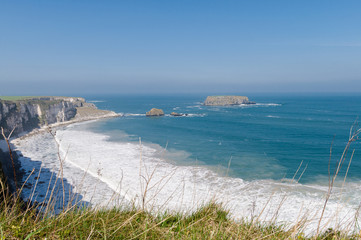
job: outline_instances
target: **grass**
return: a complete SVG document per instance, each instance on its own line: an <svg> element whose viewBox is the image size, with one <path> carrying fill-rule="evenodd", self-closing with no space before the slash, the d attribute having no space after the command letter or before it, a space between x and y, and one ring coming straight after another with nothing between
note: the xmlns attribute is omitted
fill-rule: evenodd
<svg viewBox="0 0 361 240"><path fill-rule="evenodd" d="M37 100L41 100L43 98L62 98L66 99L67 98L71 98L71 97L53 96L0 96L0 100L7 101L20 101Z"/></svg>
<svg viewBox="0 0 361 240"><path fill-rule="evenodd" d="M0 96L0 99L6 101L14 101L29 100L39 98L42 96Z"/></svg>
<svg viewBox="0 0 361 240"><path fill-rule="evenodd" d="M236 223L228 218L228 212L223 210L222 206L215 203L209 203L190 215L183 215L178 213L155 215L134 207L127 209L103 209L97 210L93 208L73 208L56 215L44 215L37 211L37 207L28 205L14 196L10 196L3 178L0 181L0 193L1 197L0 210L0 239L119 239L262 239L286 239L291 237L291 233L283 230L279 227L270 225L265 226L243 223Z"/></svg>
<svg viewBox="0 0 361 240"><path fill-rule="evenodd" d="M58 215L48 216L37 218L38 213L35 208L26 208L22 202L7 198L7 201L3 201L0 205L0 239L120 239L359 239L357 235L343 235L339 232L329 230L316 236L306 237L301 233L288 230L284 227L270 224L266 225L249 222L236 222L228 218L228 212L223 209L222 206L212 202L204 206L197 211L190 215L183 215L178 213L154 215L142 210L136 208L124 209L107 209L96 210L91 208L75 209L67 211Z"/></svg>
<svg viewBox="0 0 361 240"><path fill-rule="evenodd" d="M80 205L68 205L59 214L54 214L51 209L56 199L49 201L45 207L46 211L40 211L42 204L25 202L18 197L21 189L16 194L10 195L0 166L0 239L132 239L361 239L361 232L357 229L347 232L343 232L332 229L318 231L312 236L307 236L297 227L303 223L293 222L294 227L272 223L266 223L258 221L256 216L249 220L235 221L229 217L229 212L222 205L212 201L190 214L186 214L178 212L160 212L156 213L147 211L145 207L129 206L120 206L113 208L100 208L84 207ZM330 188L325 201L325 207L332 190L334 180L337 176L340 168L345 162L347 153L352 142L356 141L361 129L351 134L347 145L330 180Z"/></svg>

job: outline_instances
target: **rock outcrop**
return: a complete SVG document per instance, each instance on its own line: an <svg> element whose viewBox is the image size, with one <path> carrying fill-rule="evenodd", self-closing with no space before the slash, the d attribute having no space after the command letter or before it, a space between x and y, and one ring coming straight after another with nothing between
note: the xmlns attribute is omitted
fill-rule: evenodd
<svg viewBox="0 0 361 240"><path fill-rule="evenodd" d="M244 96L208 96L205 101L204 104L204 105L211 106L225 106L232 105L251 104L255 104L255 102L253 102L249 101L248 97Z"/></svg>
<svg viewBox="0 0 361 240"><path fill-rule="evenodd" d="M87 109L98 110L94 104L88 103L83 98L67 97L39 97L37 98L28 98L14 101L2 100L0 98L0 125L7 133L14 129L14 135L24 132L30 131L45 125L64 122L74 119L77 115L78 112L86 108ZM107 111L109 113L113 112Z"/></svg>
<svg viewBox="0 0 361 240"><path fill-rule="evenodd" d="M188 114L179 113L173 112L169 115L173 116L177 116L175 117L182 116L187 116Z"/></svg>
<svg viewBox="0 0 361 240"><path fill-rule="evenodd" d="M153 108L148 112L147 111L146 116L150 117L153 116L163 116L164 114L163 110L161 109Z"/></svg>

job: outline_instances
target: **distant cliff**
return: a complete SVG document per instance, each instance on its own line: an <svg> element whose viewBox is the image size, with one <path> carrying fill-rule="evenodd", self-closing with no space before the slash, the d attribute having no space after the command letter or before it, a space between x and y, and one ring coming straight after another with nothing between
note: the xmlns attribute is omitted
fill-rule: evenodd
<svg viewBox="0 0 361 240"><path fill-rule="evenodd" d="M254 104L254 102L249 101L248 97L244 96L208 96L205 101L204 104L204 105L211 106L222 106L233 105L250 104Z"/></svg>
<svg viewBox="0 0 361 240"><path fill-rule="evenodd" d="M14 135L24 132L32 130L39 127L50 124L63 122L71 120L78 116L77 115L78 111L83 113L86 112L90 112L98 116L101 114L106 114L108 113L116 115L115 113L109 111L97 110L94 104L86 102L84 98L68 97L47 97L25 98L20 98L16 100L2 100L0 96L0 126L4 128L6 132L9 132L15 128Z"/></svg>

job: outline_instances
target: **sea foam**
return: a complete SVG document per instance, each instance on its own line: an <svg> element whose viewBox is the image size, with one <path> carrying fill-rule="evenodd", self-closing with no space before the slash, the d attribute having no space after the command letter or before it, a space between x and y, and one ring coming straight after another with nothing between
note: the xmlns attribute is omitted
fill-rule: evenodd
<svg viewBox="0 0 361 240"><path fill-rule="evenodd" d="M290 225L302 220L306 221L304 229L306 233L315 232L328 188L321 185L303 185L292 181L286 182L271 180L262 180L246 181L240 178L233 178L219 175L204 166L176 166L166 159L158 157L163 155L161 151L167 151L159 147L155 148L150 145L136 142L119 142L109 141L109 137L105 134L93 133L73 125L56 131L56 137L59 147L61 158L65 160L63 174L69 185L73 186L72 191L81 194L82 200L95 206L112 206L118 204L127 204L134 203L151 211L179 211L188 213L213 200L224 204L236 220L256 218L261 221L276 222ZM28 172L35 168L49 169L41 176L42 184L38 182L35 194L37 201L42 201L47 188L47 182L51 177L51 173L59 174L60 163L57 154L57 145L50 134L43 133L20 140L16 143L17 148L25 157L21 158L23 168ZM349 183L342 189L337 186L327 205L321 225L322 229L329 227L350 227L354 222L359 203L353 199L360 199L361 183ZM34 189L30 188L24 190L24 195L30 196ZM29 181L34 186L36 174ZM113 200L116 195L118 201Z"/></svg>

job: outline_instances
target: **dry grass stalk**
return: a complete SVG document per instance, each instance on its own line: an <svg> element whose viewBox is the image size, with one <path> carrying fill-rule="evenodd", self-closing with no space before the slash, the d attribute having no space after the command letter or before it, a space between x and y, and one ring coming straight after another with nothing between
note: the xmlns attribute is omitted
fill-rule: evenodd
<svg viewBox="0 0 361 240"><path fill-rule="evenodd" d="M320 227L327 204L332 193L335 181L340 172L341 169L346 159L348 151L351 146L351 144L359 139L358 137L361 132L361 128L354 131L354 127L356 123L351 127L348 141L344 149L340 158L336 163L336 167L332 176L332 178L330 174L330 165L332 153L332 144L330 150L329 166L328 170L329 174L329 187L326 196L323 208L318 222L316 235L318 235L320 231ZM344 181L345 181L353 156L353 152L350 159L349 160L347 171L345 174Z"/></svg>
<svg viewBox="0 0 361 240"><path fill-rule="evenodd" d="M15 186L15 192L19 191L18 190L18 188L16 174L15 166L12 152L10 145L9 139L10 139L13 132L14 132L15 128L13 128L11 132L10 132L8 136L5 135L3 127L1 127L1 132L3 137L7 144L11 161L13 170L13 174Z"/></svg>
<svg viewBox="0 0 361 240"><path fill-rule="evenodd" d="M60 176L61 181L62 185L63 197L63 209L65 209L65 189L64 185L63 168L64 170L63 164L66 158L67 153L64 158L64 160L60 155L60 145L55 136L56 132L54 134L51 128L49 126L48 130L48 133L52 136L56 144L57 148L57 154L60 165L60 169L59 170L61 175Z"/></svg>
<svg viewBox="0 0 361 240"><path fill-rule="evenodd" d="M164 228L163 224L174 218L174 215L166 216L159 220L155 220L149 212L145 212L150 201L154 199L164 186L170 181L170 177L165 177L153 183L156 167L152 170L148 169L142 158L142 151L140 151L140 161L139 178L141 189L141 205L142 211L136 211L123 219L120 224L116 224L118 220L126 211L112 215L112 211L86 208L80 212L76 207L81 200L73 202L74 195L69 195L68 204L64 205L65 195L65 189L63 183L63 211L56 216L49 214L54 211L55 202L57 201L55 193L58 179L63 177L63 169L59 170L60 177L55 177L55 183L52 189L50 188L54 172L52 172L47 191L46 196L50 195L45 211L39 211L35 218L35 229L26 236L35 236L44 229L42 225L44 221L49 221L48 224L60 224L48 231L54 236L59 236L70 229L75 231L82 223L90 221L91 224L84 238L88 239L100 237L104 239L109 238L113 238L124 229L128 226L141 229L130 233L129 239L149 238L153 234L157 234L163 238L169 238L170 234L174 238L180 238L184 233L185 238L195 238L195 236L206 236L211 239L221 235L225 233L230 234L225 238L264 239L278 239L280 235L284 239L305 239L300 231L305 225L307 221L306 215L301 216L301 210L291 231L286 231L285 228L279 228L274 226L279 211L287 196L285 195L279 204L276 212L272 217L272 223L269 225L261 225L259 220L273 197L271 195L261 212L256 218L252 218L251 224L229 222L225 220L219 223L214 221L213 215L217 208L210 211L206 210L197 218L187 223L189 217L184 215L175 219L169 228ZM346 147L335 171L336 176L338 175L344 160L346 157L349 146L352 141L356 140L360 130L354 134L353 134ZM202 225L207 229L207 235L190 235ZM330 181L329 195L331 195L333 186L335 179L335 174ZM344 183L353 157L352 153L344 179ZM58 142L58 151L60 163L60 168L63 168L63 162L59 155L60 147ZM319 220L319 227L329 196L326 199L322 214ZM145 215L145 220L138 226L138 217L143 218ZM293 178L295 179L302 166L302 161ZM306 165L296 183L299 181L308 166ZM33 199L35 189L37 186L37 181L36 183L30 199ZM9 221L13 220L17 215L14 208L13 216ZM149 191L155 192L154 196L149 196ZM182 226L180 233L174 231ZM25 214L22 221L24 223L27 219ZM9 204L6 200L4 203L6 208ZM28 204L27 211L30 212L31 208ZM1 235L3 237L2 228L0 225ZM69 221L69 216L75 216ZM355 216L355 223L357 223L357 216ZM320 238L319 232L315 236ZM216 204L212 201L209 205ZM165 205L172 196L164 203ZM218 207L222 210L222 205ZM40 176L41 168L38 174ZM40 208L45 207L42 204ZM230 159L228 166L230 166Z"/></svg>

